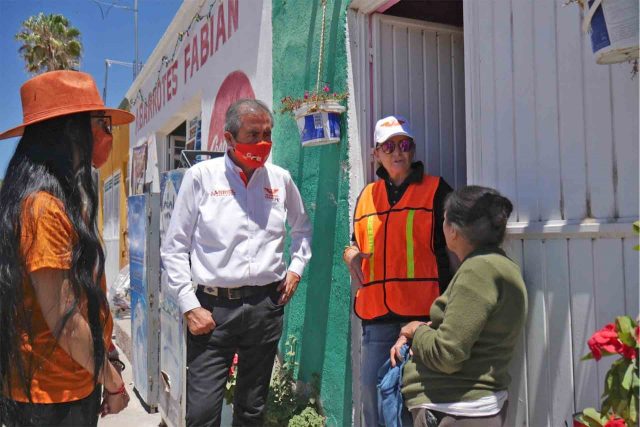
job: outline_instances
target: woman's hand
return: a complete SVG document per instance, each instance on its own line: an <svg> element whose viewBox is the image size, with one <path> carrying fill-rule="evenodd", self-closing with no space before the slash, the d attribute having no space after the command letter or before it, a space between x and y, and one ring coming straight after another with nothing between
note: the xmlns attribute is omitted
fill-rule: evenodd
<svg viewBox="0 0 640 427"><path fill-rule="evenodd" d="M361 286L364 281L364 276L362 270L362 260L367 259L371 257L371 253L365 253L361 252L357 246L348 246L343 253L343 260L347 266L348 266L352 281L358 286Z"/></svg>
<svg viewBox="0 0 640 427"><path fill-rule="evenodd" d="M390 358L391 366L394 367L400 362L402 361L402 357L400 351L403 346L409 342L408 338L402 335L400 335L396 342L390 350Z"/></svg>
<svg viewBox="0 0 640 427"><path fill-rule="evenodd" d="M126 390L124 382L118 369L110 363L105 364L105 381L103 385L103 400L100 409L101 416L103 417L109 414L117 414L128 406L129 396Z"/></svg>
<svg viewBox="0 0 640 427"><path fill-rule="evenodd" d="M407 324L401 328L400 335L405 337L408 339L413 339L415 332L417 328L423 325L429 325L432 323L430 322L412 321Z"/></svg>
<svg viewBox="0 0 640 427"><path fill-rule="evenodd" d="M127 407L130 399L128 394L125 389L125 391L121 393L112 394L105 388L103 392L103 400L100 409L101 417L111 414L116 414L120 412Z"/></svg>

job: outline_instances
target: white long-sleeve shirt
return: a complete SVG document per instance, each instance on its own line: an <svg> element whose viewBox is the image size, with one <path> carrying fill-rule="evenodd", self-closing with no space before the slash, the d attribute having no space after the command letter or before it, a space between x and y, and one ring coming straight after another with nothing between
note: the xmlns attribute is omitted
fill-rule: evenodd
<svg viewBox="0 0 640 427"><path fill-rule="evenodd" d="M290 228L291 242L290 248L291 260L288 270L301 276L311 256L311 224L306 214L300 194L288 171L272 164L256 169L246 187L241 177L241 169L226 155L196 164L185 173L161 250L162 261L168 276L168 291L176 294L182 314L200 306L191 282L204 285L221 287L262 286L283 279L287 270L283 258L286 220Z"/></svg>

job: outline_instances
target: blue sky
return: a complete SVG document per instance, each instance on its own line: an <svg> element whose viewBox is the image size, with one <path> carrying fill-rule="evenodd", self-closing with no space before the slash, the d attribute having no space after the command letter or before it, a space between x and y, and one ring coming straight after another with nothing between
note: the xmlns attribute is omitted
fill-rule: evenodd
<svg viewBox="0 0 640 427"><path fill-rule="evenodd" d="M0 92L3 96L0 105L0 132L20 124L22 120L22 113L19 91L20 86L31 76L24 70L24 62L17 52L20 45L13 37L19 32L22 22L30 16L40 12L61 14L68 18L71 24L80 30L83 47L83 54L80 70L91 74L95 79L101 94L104 86L105 70L105 59L133 62L134 56L134 15L132 11L115 7L109 8L108 3L131 7L134 0L0 0ZM181 0L138 0L138 21L139 55L140 61L144 62L164 33L180 5ZM132 69L112 64L108 76L108 90L106 102L107 106L118 107L132 81ZM4 176L6 167L18 141L14 139L0 140L0 179Z"/></svg>

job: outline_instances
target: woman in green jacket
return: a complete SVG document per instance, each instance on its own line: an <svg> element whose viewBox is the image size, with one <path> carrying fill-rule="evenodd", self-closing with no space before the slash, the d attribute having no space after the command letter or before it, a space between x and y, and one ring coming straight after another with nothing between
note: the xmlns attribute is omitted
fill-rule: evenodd
<svg viewBox="0 0 640 427"><path fill-rule="evenodd" d="M402 392L407 406L412 414L415 426L426 427L439 426L499 427L505 424L510 377L507 369L525 322L527 310L527 294L519 267L499 248L505 235L507 221L512 209L512 203L493 189L476 186L467 186L450 194L445 202L445 218L443 229L448 247L462 262L444 294L433 303L430 312L430 322L411 322L404 326L396 343L390 351L393 364L401 346L410 341L413 357L404 367Z"/></svg>

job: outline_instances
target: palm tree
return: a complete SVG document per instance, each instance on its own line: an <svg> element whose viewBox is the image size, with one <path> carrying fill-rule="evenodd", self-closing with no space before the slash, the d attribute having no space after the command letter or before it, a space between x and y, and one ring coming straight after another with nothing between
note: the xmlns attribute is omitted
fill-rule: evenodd
<svg viewBox="0 0 640 427"><path fill-rule="evenodd" d="M68 19L58 14L52 14L46 15L41 13L36 16L32 16L22 23L22 29L14 38L23 43L18 51L25 61L25 67L28 72L35 74L47 71L60 70L75 70L79 68L82 45L79 39L80 33L77 28L70 26Z"/></svg>

